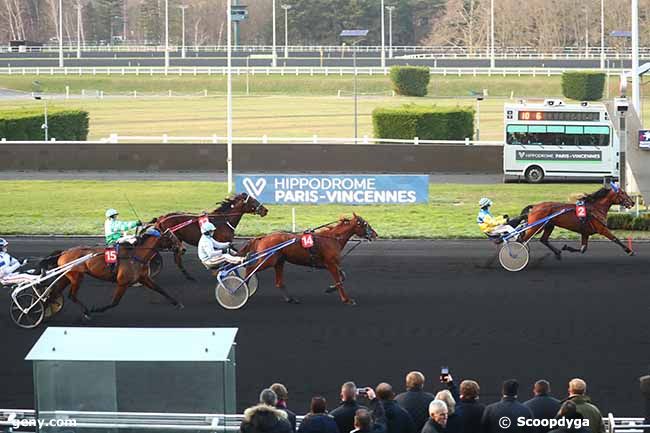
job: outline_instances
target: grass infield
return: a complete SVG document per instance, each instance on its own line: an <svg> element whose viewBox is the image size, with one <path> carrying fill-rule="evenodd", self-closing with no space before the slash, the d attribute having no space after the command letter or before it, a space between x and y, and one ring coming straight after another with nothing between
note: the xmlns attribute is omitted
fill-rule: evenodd
<svg viewBox="0 0 650 433"><path fill-rule="evenodd" d="M0 201L9 205L0 207L0 235L28 234L33 235L66 234L98 235L102 233L105 208L114 207L120 210L122 219L137 219L128 206L127 196L143 221L173 211L197 212L215 209L215 203L226 197L226 183L208 182L110 181L4 181L0 193ZM341 215L356 212L368 220L382 238L483 238L476 225L477 201L484 195L494 200L494 213L516 216L525 205L543 201L568 201L570 195L579 192L592 192L599 188L597 184L563 184L541 185L509 184L482 185L432 184L429 189L429 203L425 205L372 205L354 206L332 205L297 205L296 210L298 231L337 219ZM259 235L278 230L291 230L291 205L268 205L269 213L265 218L247 215L239 225L237 234L241 236ZM557 237L578 238L575 234L556 229L554 233ZM618 232L618 236L626 237L629 233ZM642 236L644 232L635 232L635 237Z"/></svg>

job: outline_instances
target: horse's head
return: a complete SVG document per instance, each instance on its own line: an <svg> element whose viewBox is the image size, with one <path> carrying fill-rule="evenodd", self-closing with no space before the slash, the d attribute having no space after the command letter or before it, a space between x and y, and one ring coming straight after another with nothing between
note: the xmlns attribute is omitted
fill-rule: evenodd
<svg viewBox="0 0 650 433"><path fill-rule="evenodd" d="M612 204L621 205L628 209L632 208L636 204L632 199L619 185L612 181L609 185L610 189L610 193L609 193Z"/></svg>
<svg viewBox="0 0 650 433"><path fill-rule="evenodd" d="M183 252L182 242L178 238L171 230L162 228L157 225L150 225L143 228L140 234L140 242L143 246L146 243L151 243L155 245L150 247L159 250L169 250L175 253L180 251Z"/></svg>
<svg viewBox="0 0 650 433"><path fill-rule="evenodd" d="M353 218L349 220L349 223L353 225L354 234L358 236L366 239L369 241L375 240L378 236L375 230L371 227L369 223L360 216L353 212Z"/></svg>
<svg viewBox="0 0 650 433"><path fill-rule="evenodd" d="M228 210L223 208L228 208L232 211L240 212L244 214L255 214L263 217L268 214L268 209L261 204L256 198L244 192L226 200L221 203L221 208L217 210Z"/></svg>

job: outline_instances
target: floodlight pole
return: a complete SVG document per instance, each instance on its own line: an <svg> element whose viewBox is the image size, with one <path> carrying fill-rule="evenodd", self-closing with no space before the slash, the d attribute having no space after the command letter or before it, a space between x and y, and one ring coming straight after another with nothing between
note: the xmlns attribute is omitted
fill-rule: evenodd
<svg viewBox="0 0 650 433"><path fill-rule="evenodd" d="M232 141L233 141L232 134L232 59L232 0L227 0L227 171L228 193L233 193L233 173L232 160L233 156Z"/></svg>
<svg viewBox="0 0 650 433"><path fill-rule="evenodd" d="M495 52L494 48L495 42L495 34L494 11L494 0L491 0L490 5L490 68L495 68Z"/></svg>
<svg viewBox="0 0 650 433"><path fill-rule="evenodd" d="M634 108L639 115L641 115L640 110L640 88L639 65L639 47L638 0L631 0L631 25L632 27L631 32L632 54L632 101Z"/></svg>
<svg viewBox="0 0 650 433"><path fill-rule="evenodd" d="M62 68L64 67L63 46L63 31L62 29L63 23L62 0L59 0L59 36L58 34L59 40L59 67Z"/></svg>
<svg viewBox="0 0 650 433"><path fill-rule="evenodd" d="M185 34L185 11L188 7L188 5L180 5L179 8L181 9L182 15L182 48L181 52L182 58L186 58Z"/></svg>
<svg viewBox="0 0 650 433"><path fill-rule="evenodd" d="M81 57L81 9L82 7L80 2L78 2L77 7L77 51L76 55L79 60Z"/></svg>
<svg viewBox="0 0 650 433"><path fill-rule="evenodd" d="M285 13L285 47L284 54L285 58L289 58L288 43L288 11L293 6L284 4L280 6L284 9Z"/></svg>
<svg viewBox="0 0 650 433"><path fill-rule="evenodd" d="M395 8L395 6L386 6L387 11L388 9L389 15L389 58L392 59L393 57L393 45L392 24L392 12Z"/></svg>
<svg viewBox="0 0 650 433"><path fill-rule="evenodd" d="M600 67L601 69L605 69L605 40L604 9L604 0L601 0L601 46Z"/></svg>
<svg viewBox="0 0 650 433"><path fill-rule="evenodd" d="M381 0L381 67L384 68L386 67L385 43L385 11L384 0ZM356 69L355 71L355 76L356 74Z"/></svg>
<svg viewBox="0 0 650 433"><path fill-rule="evenodd" d="M164 62L165 74L167 74L170 65L169 50L169 0L165 0L165 51Z"/></svg>
<svg viewBox="0 0 650 433"><path fill-rule="evenodd" d="M277 62L276 41L276 0L272 0L272 23L273 27L272 32L272 66L275 67L277 66Z"/></svg>

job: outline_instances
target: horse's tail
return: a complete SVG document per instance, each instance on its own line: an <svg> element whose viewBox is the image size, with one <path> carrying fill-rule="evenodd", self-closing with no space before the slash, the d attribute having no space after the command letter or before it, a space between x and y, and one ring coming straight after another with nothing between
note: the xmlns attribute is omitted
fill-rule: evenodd
<svg viewBox="0 0 650 433"><path fill-rule="evenodd" d="M56 250L46 257L41 260L38 264L38 270L50 270L56 268L58 265L58 261L59 257L63 254L64 250Z"/></svg>
<svg viewBox="0 0 650 433"><path fill-rule="evenodd" d="M530 212L530 210L535 206L533 205L529 205L525 207L524 207L520 213L520 216L523 217L527 218Z"/></svg>

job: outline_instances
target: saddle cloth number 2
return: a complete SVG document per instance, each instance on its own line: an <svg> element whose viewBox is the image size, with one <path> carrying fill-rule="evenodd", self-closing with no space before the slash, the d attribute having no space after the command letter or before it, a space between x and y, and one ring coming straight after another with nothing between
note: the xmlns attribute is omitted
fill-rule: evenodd
<svg viewBox="0 0 650 433"><path fill-rule="evenodd" d="M576 216L580 218L585 218L587 215L586 207L584 206L576 206Z"/></svg>
<svg viewBox="0 0 650 433"><path fill-rule="evenodd" d="M106 249L104 253L105 263L110 264L115 264L117 261L117 254L116 250L111 248L112 249Z"/></svg>

